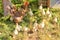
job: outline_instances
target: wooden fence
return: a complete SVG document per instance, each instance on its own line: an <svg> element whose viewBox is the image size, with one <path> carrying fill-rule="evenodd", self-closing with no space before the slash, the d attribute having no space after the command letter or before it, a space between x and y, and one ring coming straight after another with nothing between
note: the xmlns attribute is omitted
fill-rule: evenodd
<svg viewBox="0 0 60 40"><path fill-rule="evenodd" d="M41 5L39 4L43 4L43 6L51 7L50 6L50 0L38 0L38 4Z"/></svg>

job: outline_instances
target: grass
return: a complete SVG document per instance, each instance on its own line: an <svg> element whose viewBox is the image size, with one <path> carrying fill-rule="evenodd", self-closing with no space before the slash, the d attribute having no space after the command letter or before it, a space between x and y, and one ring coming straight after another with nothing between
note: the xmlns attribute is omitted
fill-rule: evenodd
<svg viewBox="0 0 60 40"><path fill-rule="evenodd" d="M0 40L60 40L60 9L58 10L58 9L50 9L50 10L52 12L51 14L52 14L52 16L48 22L47 19L49 18L47 16L42 16L41 13L39 14L39 12L38 11L34 12L34 15L33 18L29 19L31 17L29 15L24 17L24 20L21 23L18 24L22 26L22 30L21 31L19 31L18 35L14 35L14 31L16 26L15 23L13 21L10 21L9 17L10 18L10 16L7 16L7 17L0 17ZM29 25L31 26L29 23L30 20L32 21L32 25L34 24L35 21L37 20L38 22L38 24L41 23L42 21L45 18L46 22L45 22L45 27L44 28L38 28L38 26L37 27L38 28L37 31L31 32L31 31L24 31L24 27L27 26L28 28L31 29L29 28ZM53 18L56 17L58 18L58 22L56 24L53 23ZM15 38L12 38L15 37ZM28 20L26 21L26 20ZM27 22L28 21L28 22ZM40 21L40 22L39 22ZM32 26L33 27L33 26ZM31 33L30 33L31 32Z"/></svg>

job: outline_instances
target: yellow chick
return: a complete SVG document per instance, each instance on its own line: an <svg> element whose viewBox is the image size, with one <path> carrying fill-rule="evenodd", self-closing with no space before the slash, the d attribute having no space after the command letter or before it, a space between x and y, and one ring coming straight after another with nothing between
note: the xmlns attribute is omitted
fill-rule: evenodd
<svg viewBox="0 0 60 40"><path fill-rule="evenodd" d="M23 27L18 25L16 28L19 32L22 28Z"/></svg>
<svg viewBox="0 0 60 40"><path fill-rule="evenodd" d="M15 36L16 35L18 35L18 30L16 28L14 31Z"/></svg>
<svg viewBox="0 0 60 40"><path fill-rule="evenodd" d="M31 9L29 9L29 12L30 16L33 16L33 13Z"/></svg>
<svg viewBox="0 0 60 40"><path fill-rule="evenodd" d="M2 34L0 31L0 36Z"/></svg>
<svg viewBox="0 0 60 40"><path fill-rule="evenodd" d="M44 16L45 14L45 10L43 8L42 13Z"/></svg>
<svg viewBox="0 0 60 40"><path fill-rule="evenodd" d="M46 12L46 14L50 15L48 14L50 14L49 7Z"/></svg>
<svg viewBox="0 0 60 40"><path fill-rule="evenodd" d="M39 6L40 11L41 10L43 9L42 4Z"/></svg>
<svg viewBox="0 0 60 40"><path fill-rule="evenodd" d="M38 25L37 21L35 21L33 29L35 31L37 31L38 27Z"/></svg>
<svg viewBox="0 0 60 40"><path fill-rule="evenodd" d="M57 24L57 20L58 20L56 16L54 19L54 23L55 21Z"/></svg>
<svg viewBox="0 0 60 40"><path fill-rule="evenodd" d="M50 11L49 12L49 7L46 12L47 16L50 18L52 15Z"/></svg>
<svg viewBox="0 0 60 40"><path fill-rule="evenodd" d="M26 32L30 30L29 29L28 27L24 27L24 31Z"/></svg>
<svg viewBox="0 0 60 40"><path fill-rule="evenodd" d="M13 17L11 17L10 20L13 21Z"/></svg>
<svg viewBox="0 0 60 40"><path fill-rule="evenodd" d="M42 19L44 20L40 23L40 27L43 28L45 27L45 19Z"/></svg>

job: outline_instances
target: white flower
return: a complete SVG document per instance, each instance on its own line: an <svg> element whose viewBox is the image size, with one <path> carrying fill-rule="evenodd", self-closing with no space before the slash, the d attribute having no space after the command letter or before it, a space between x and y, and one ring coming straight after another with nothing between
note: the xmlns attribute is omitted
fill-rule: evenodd
<svg viewBox="0 0 60 40"><path fill-rule="evenodd" d="M42 13L44 16L45 14L45 10L43 8Z"/></svg>
<svg viewBox="0 0 60 40"><path fill-rule="evenodd" d="M31 9L29 9L29 12L30 16L33 16L33 13Z"/></svg>
<svg viewBox="0 0 60 40"><path fill-rule="evenodd" d="M17 35L18 35L18 33L17 29L15 29L14 34Z"/></svg>
<svg viewBox="0 0 60 40"><path fill-rule="evenodd" d="M43 9L42 4L39 6L40 11L41 10Z"/></svg>
<svg viewBox="0 0 60 40"><path fill-rule="evenodd" d="M54 21L57 22L57 17L56 18L55 16Z"/></svg>

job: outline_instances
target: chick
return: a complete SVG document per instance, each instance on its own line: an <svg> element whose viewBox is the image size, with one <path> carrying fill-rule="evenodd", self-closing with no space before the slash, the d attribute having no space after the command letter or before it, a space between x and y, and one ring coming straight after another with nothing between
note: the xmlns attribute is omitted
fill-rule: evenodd
<svg viewBox="0 0 60 40"><path fill-rule="evenodd" d="M43 20L40 24L40 27L43 28L45 27L45 22L46 20L44 18Z"/></svg>
<svg viewBox="0 0 60 40"><path fill-rule="evenodd" d="M58 20L56 16L54 19L54 23L55 21L57 24L57 20Z"/></svg>
<svg viewBox="0 0 60 40"><path fill-rule="evenodd" d="M50 13L49 16L49 18L53 15Z"/></svg>
<svg viewBox="0 0 60 40"><path fill-rule="evenodd" d="M55 27L59 26L58 25L57 21L58 23L58 18L56 17L54 17L52 23L54 26Z"/></svg>
<svg viewBox="0 0 60 40"><path fill-rule="evenodd" d="M31 9L29 9L29 12L30 16L33 16L33 13Z"/></svg>
<svg viewBox="0 0 60 40"><path fill-rule="evenodd" d="M49 11L49 7L46 12L48 22L52 16L51 12L52 14L52 12Z"/></svg>
<svg viewBox="0 0 60 40"><path fill-rule="evenodd" d="M0 32L0 36L2 33L3 32Z"/></svg>
<svg viewBox="0 0 60 40"><path fill-rule="evenodd" d="M44 28L45 24L44 25L44 20L41 24L41 28Z"/></svg>
<svg viewBox="0 0 60 40"><path fill-rule="evenodd" d="M29 28L28 27L24 27L24 32L28 32L29 30Z"/></svg>
<svg viewBox="0 0 60 40"><path fill-rule="evenodd" d="M13 17L10 17L10 20L13 21Z"/></svg>
<svg viewBox="0 0 60 40"><path fill-rule="evenodd" d="M46 12L47 16L48 15L50 14L49 7Z"/></svg>
<svg viewBox="0 0 60 40"><path fill-rule="evenodd" d="M39 6L40 11L41 10L43 9L42 4Z"/></svg>
<svg viewBox="0 0 60 40"><path fill-rule="evenodd" d="M45 10L43 8L42 13L44 16L45 14Z"/></svg>
<svg viewBox="0 0 60 40"><path fill-rule="evenodd" d="M15 36L16 35L18 35L18 30L16 28L14 31Z"/></svg>
<svg viewBox="0 0 60 40"><path fill-rule="evenodd" d="M15 28L19 31L23 30L22 29L22 26L19 25Z"/></svg>
<svg viewBox="0 0 60 40"><path fill-rule="evenodd" d="M38 25L37 21L35 21L33 29L33 31L37 31L38 29Z"/></svg>

